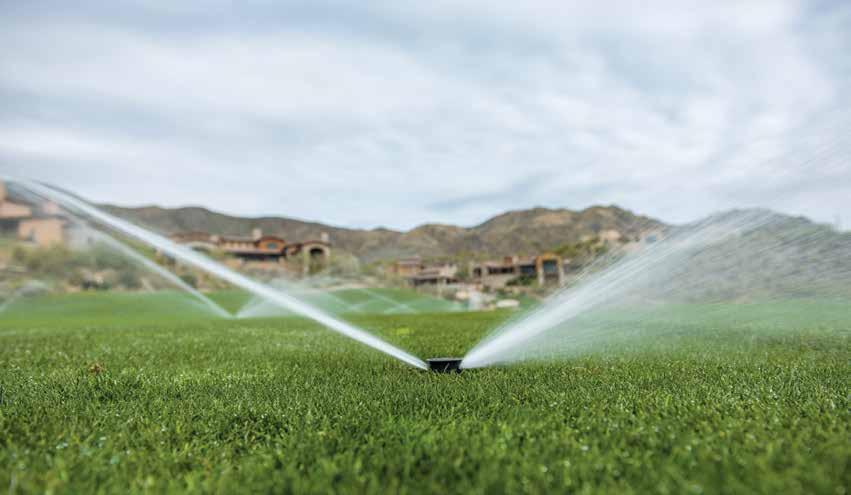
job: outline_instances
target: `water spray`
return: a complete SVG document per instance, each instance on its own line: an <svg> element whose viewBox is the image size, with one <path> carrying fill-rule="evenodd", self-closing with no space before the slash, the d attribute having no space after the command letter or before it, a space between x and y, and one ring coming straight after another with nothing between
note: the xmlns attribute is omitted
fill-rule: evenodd
<svg viewBox="0 0 851 495"><path fill-rule="evenodd" d="M15 180L18 184L44 199L53 201L69 210L75 211L89 218L150 246L182 262L214 275L232 284L289 310L311 319L334 331L389 355L412 366L425 370L429 369L425 362L401 349L353 325L338 319L311 305L269 286L251 279L226 267L191 249L177 244L168 239L105 212L69 194L30 180Z"/></svg>
<svg viewBox="0 0 851 495"><path fill-rule="evenodd" d="M203 306L217 316L226 319L230 319L234 316L204 295L199 291L185 282L178 276L142 255L130 247L114 238L92 229L93 232L98 241L119 252L141 266L158 275L164 279L187 293L199 301Z"/></svg>
<svg viewBox="0 0 851 495"><path fill-rule="evenodd" d="M722 318L734 305L802 299L849 301L851 291L851 234L835 232L826 226L764 210L743 210L714 215L700 222L672 229L659 241L612 256L570 286L552 295L534 311L505 323L473 348L463 359L462 367L466 369L512 363L532 359L549 360L611 346L635 344L638 337L660 337L666 333L688 330L697 321Z"/></svg>

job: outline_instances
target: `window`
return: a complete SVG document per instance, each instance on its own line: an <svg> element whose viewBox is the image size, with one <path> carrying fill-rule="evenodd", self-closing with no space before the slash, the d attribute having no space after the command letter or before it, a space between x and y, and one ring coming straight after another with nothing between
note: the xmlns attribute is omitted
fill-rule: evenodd
<svg viewBox="0 0 851 495"><path fill-rule="evenodd" d="M273 249L277 249L278 246L277 243L273 242L269 242L266 244L266 248L271 250Z"/></svg>

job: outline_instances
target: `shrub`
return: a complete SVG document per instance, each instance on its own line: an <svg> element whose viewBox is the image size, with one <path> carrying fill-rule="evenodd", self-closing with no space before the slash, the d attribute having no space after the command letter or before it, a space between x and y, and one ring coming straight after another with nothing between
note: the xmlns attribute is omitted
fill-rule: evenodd
<svg viewBox="0 0 851 495"><path fill-rule="evenodd" d="M188 272L187 273L181 274L180 277L185 283L191 287L196 288L198 287L198 277L194 273Z"/></svg>
<svg viewBox="0 0 851 495"><path fill-rule="evenodd" d="M135 270L122 270L117 273L117 283L127 289L139 289L142 285L141 280L138 274Z"/></svg>

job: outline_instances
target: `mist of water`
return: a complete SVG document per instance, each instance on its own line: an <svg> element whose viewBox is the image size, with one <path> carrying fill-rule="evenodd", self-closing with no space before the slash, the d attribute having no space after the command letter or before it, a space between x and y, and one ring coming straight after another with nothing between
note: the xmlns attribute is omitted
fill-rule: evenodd
<svg viewBox="0 0 851 495"><path fill-rule="evenodd" d="M40 295L47 292L48 288L46 284L36 280L32 280L15 290L0 303L0 314L5 312L10 308L18 301L24 297Z"/></svg>
<svg viewBox="0 0 851 495"><path fill-rule="evenodd" d="M305 300L329 313L337 315L346 314L420 314L427 310L422 307L428 307L427 311L444 312L464 310L457 303L440 300L436 301L426 295L419 295L411 300L398 300L391 291L387 296L378 288L368 286L364 283L351 284L351 280L341 280L327 275L300 280L279 279L272 281L270 285ZM289 314L286 310L261 298L254 297L239 310L236 317L243 318L279 316Z"/></svg>
<svg viewBox="0 0 851 495"><path fill-rule="evenodd" d="M419 312L409 305L400 302L385 296L371 289L363 289L364 292L373 298L391 305L392 306L383 312L386 313L406 313L413 314Z"/></svg>
<svg viewBox="0 0 851 495"><path fill-rule="evenodd" d="M463 360L463 368L475 368L530 359L549 359L593 350L614 341L629 342L631 338L662 337L673 328L687 329L689 319L698 320L730 313L734 305L800 299L848 301L851 294L851 235L803 220L763 211L747 210L716 215L698 223L670 229L658 242L628 247L626 252L615 253L592 266L573 284L555 293L536 309L504 324L472 349ZM748 317L748 312L737 312L738 324ZM678 320L669 316L678 313Z"/></svg>
<svg viewBox="0 0 851 495"><path fill-rule="evenodd" d="M175 243L166 238L109 214L71 195L40 183L27 180L15 180L19 185L42 198L53 201L65 208L87 217L94 221L154 248L186 264L202 270L260 297L300 315L311 319L330 329L389 355L412 366L422 369L427 369L426 364L420 359L351 324L334 317L315 307L279 290L251 279L220 264L198 252Z"/></svg>
<svg viewBox="0 0 851 495"><path fill-rule="evenodd" d="M361 312L357 306L348 302L342 298L337 296L331 291L313 287L308 283L282 279L277 279L268 284L276 289L296 296L303 300L307 301L329 313L335 314L346 313L357 313ZM237 318L247 318L279 316L292 314L290 311L263 298L255 296L244 305L237 313Z"/></svg>
<svg viewBox="0 0 851 495"><path fill-rule="evenodd" d="M110 236L97 231L89 229L89 233L99 242L120 253L141 267L157 275L163 279L191 296L201 303L202 307L209 311L211 314L223 318L232 318L233 316L220 306L172 272L144 256L129 246Z"/></svg>

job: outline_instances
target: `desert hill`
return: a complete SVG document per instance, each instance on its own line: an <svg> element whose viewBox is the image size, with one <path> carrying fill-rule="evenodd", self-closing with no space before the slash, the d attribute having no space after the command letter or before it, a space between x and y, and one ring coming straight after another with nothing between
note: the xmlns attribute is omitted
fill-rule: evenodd
<svg viewBox="0 0 851 495"><path fill-rule="evenodd" d="M634 237L643 231L663 226L661 222L615 206L595 206L580 210L538 208L506 212L473 227L436 224L426 224L405 232L382 228L370 229L351 229L281 217L264 217L250 218L233 216L199 207L163 208L155 206L135 207L104 205L107 210L119 216L165 234L186 231L203 231L231 235L249 235L255 227L293 241L317 239L324 233L328 234L334 247L351 253L366 261L393 258L418 254L430 258L465 256L476 257L512 254L531 254L614 231L623 236Z"/></svg>

